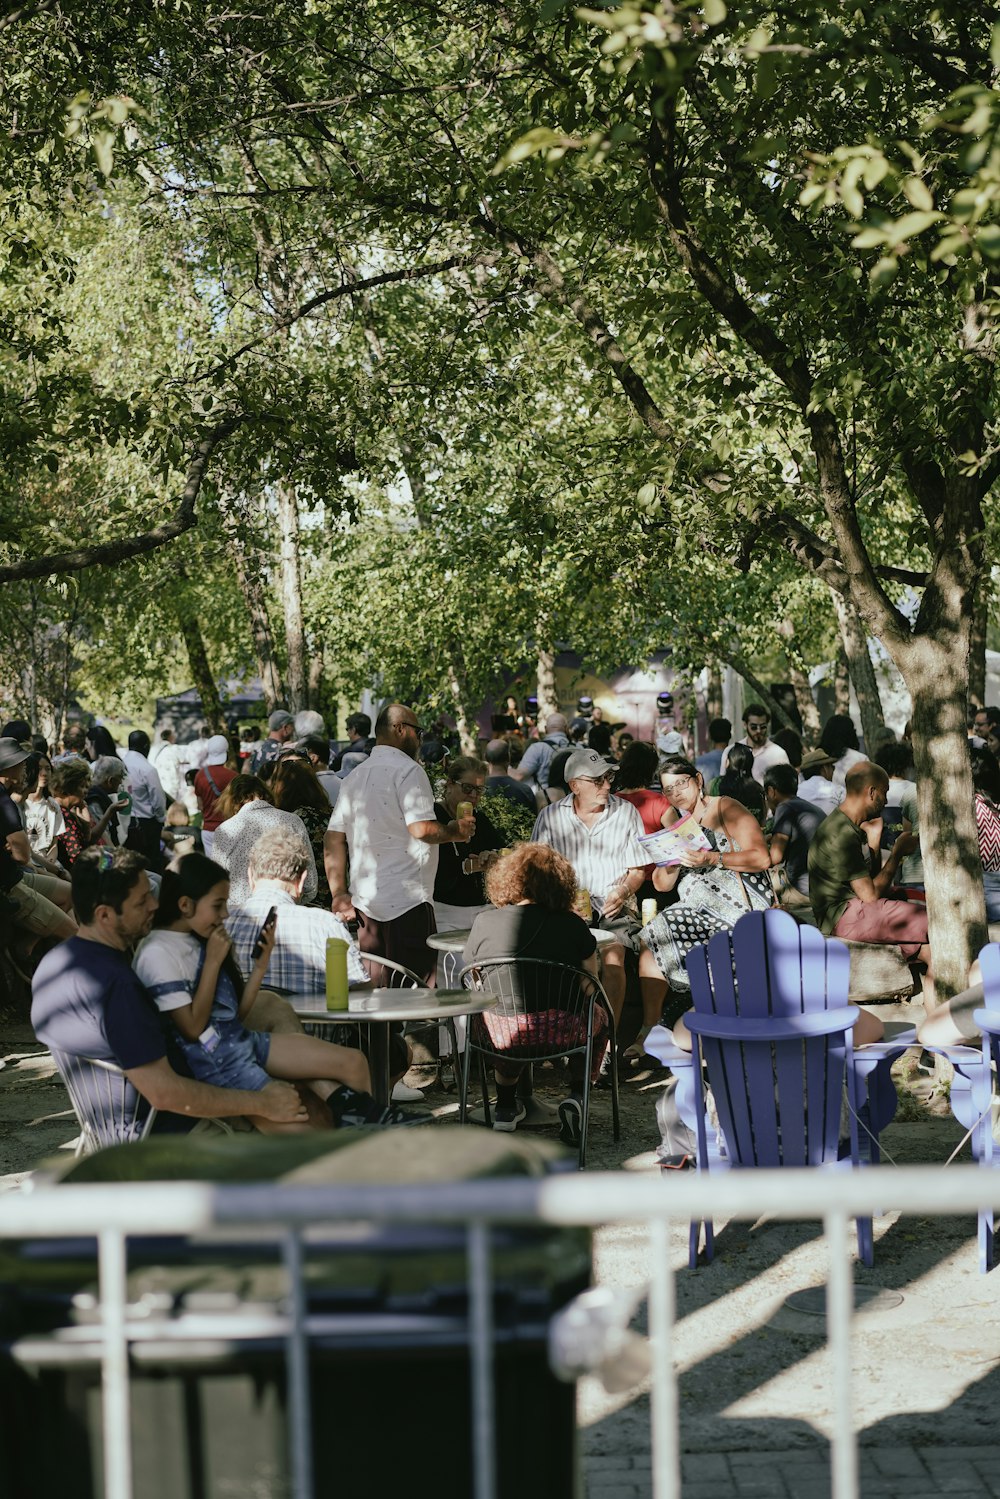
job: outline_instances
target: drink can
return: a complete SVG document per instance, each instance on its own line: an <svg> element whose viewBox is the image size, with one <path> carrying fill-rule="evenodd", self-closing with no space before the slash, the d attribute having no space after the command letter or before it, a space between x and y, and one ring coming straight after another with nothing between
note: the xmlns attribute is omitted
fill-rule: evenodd
<svg viewBox="0 0 1000 1499"><path fill-rule="evenodd" d="M468 801L462 801L457 804L456 811L456 816L459 821L473 815L473 804Z"/></svg>
<svg viewBox="0 0 1000 1499"><path fill-rule="evenodd" d="M658 913L658 906L655 898L650 897L642 900L641 911L641 922L644 927L650 924L656 917Z"/></svg>
<svg viewBox="0 0 1000 1499"><path fill-rule="evenodd" d="M342 939L332 937L327 939L326 948L326 1008L330 1011L347 1011L349 1002L348 987L348 943Z"/></svg>
<svg viewBox="0 0 1000 1499"><path fill-rule="evenodd" d="M589 924L593 918L593 908L591 896L588 889L583 888L578 891L573 904L574 910Z"/></svg>

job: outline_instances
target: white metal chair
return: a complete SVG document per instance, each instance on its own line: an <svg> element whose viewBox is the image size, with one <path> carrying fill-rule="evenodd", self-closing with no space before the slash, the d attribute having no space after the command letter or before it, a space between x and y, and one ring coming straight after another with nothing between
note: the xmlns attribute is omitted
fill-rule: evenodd
<svg viewBox="0 0 1000 1499"><path fill-rule="evenodd" d="M75 1152L77 1156L88 1155L106 1146L139 1141L149 1134L157 1112L134 1087L117 1064L100 1059L74 1055L52 1048L51 1054L66 1087L81 1129Z"/></svg>

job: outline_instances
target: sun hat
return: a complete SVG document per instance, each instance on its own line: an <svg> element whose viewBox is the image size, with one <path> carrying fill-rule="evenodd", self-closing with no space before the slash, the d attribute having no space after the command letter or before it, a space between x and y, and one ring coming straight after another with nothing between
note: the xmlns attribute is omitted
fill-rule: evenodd
<svg viewBox="0 0 1000 1499"><path fill-rule="evenodd" d="M28 758L30 752L24 749L13 737L0 738L0 772L12 769L21 764Z"/></svg>
<svg viewBox="0 0 1000 1499"><path fill-rule="evenodd" d="M824 750L818 748L807 751L802 758L800 769L803 774L809 771L815 770L825 765L836 765L836 760Z"/></svg>

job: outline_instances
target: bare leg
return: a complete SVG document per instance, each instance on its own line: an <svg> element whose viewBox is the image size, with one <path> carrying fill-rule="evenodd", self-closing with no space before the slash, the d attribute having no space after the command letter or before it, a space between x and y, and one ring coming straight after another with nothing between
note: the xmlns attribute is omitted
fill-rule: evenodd
<svg viewBox="0 0 1000 1499"><path fill-rule="evenodd" d="M626 977L624 963L624 947L618 943L609 943L601 948L600 955L603 985L612 1009L616 1027L620 1020L626 992Z"/></svg>
<svg viewBox="0 0 1000 1499"><path fill-rule="evenodd" d="M853 1026L853 1042L855 1046L859 1046L878 1041L884 1038L884 1027L883 1022L860 1006L858 1016Z"/></svg>
<svg viewBox="0 0 1000 1499"><path fill-rule="evenodd" d="M359 1050L345 1047L308 1036L272 1035L266 1070L273 1076L296 1081L320 1079L342 1084L363 1092L370 1092L371 1082L367 1060Z"/></svg>

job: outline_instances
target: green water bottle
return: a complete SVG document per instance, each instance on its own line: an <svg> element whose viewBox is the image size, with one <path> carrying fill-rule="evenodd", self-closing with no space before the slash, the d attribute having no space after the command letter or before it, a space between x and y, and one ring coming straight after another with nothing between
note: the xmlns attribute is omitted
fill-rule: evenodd
<svg viewBox="0 0 1000 1499"><path fill-rule="evenodd" d="M348 1007L348 943L343 939L332 937L326 941L326 1006L329 1011L346 1011Z"/></svg>

